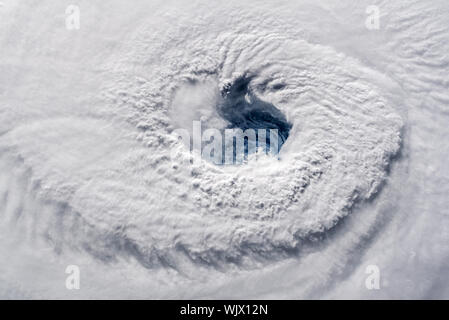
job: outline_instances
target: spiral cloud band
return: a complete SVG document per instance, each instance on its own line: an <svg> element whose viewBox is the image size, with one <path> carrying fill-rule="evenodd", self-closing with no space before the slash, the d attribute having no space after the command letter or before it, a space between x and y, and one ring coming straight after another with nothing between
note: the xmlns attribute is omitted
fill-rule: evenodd
<svg viewBox="0 0 449 320"><path fill-rule="evenodd" d="M242 297L277 298L328 297L447 297L449 291L426 273L440 274L448 265L447 199L443 195L448 188L448 172L443 155L448 155L447 128L449 45L448 12L444 2L364 1L305 1L249 3L130 1L78 1L80 24L70 29L64 23L66 6L52 1L4 1L0 11L0 70L0 261L0 297L13 297L127 297L166 298ZM79 265L85 289L75 293L60 287L66 265ZM228 130L235 130L246 151L246 163L227 163L222 159L235 148ZM377 265L384 278L383 289L375 292L365 288L365 266ZM373 5L380 10L380 24L370 28L366 8ZM253 152L261 143L265 130L272 153ZM214 157L225 151L216 162L202 160L205 146L209 153L215 141ZM41 270L32 282L33 270ZM100 288L108 283L108 292Z"/></svg>

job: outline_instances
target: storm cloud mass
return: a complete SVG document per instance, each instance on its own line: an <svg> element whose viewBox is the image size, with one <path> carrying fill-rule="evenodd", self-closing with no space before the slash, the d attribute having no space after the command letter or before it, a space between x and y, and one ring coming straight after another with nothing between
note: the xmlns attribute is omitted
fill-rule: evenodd
<svg viewBox="0 0 449 320"><path fill-rule="evenodd" d="M448 160L449 152L449 7L446 1L226 1L77 1L79 28L69 29L67 19L76 12L56 1L5 1L0 5L0 298L271 298L275 299L326 298L398 299L449 298L449 180ZM218 165L201 159L201 153L179 140L177 128L195 134L192 123L200 120L204 129L278 129L281 148L278 155L265 155L241 165ZM79 266L82 290L66 290L66 266ZM371 265L379 269L381 288L369 291L366 282ZM370 24L378 12L378 25Z"/></svg>

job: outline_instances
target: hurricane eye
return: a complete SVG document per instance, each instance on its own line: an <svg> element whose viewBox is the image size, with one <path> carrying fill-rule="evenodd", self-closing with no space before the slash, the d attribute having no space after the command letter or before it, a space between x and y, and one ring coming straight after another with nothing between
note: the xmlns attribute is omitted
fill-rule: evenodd
<svg viewBox="0 0 449 320"><path fill-rule="evenodd" d="M245 154L251 153L250 148L251 144L259 148L262 142L266 147L268 152L277 154L288 137L292 126L287 120L285 115L271 103L262 100L255 95L249 87L251 79L246 77L240 77L231 84L227 84L221 93L222 98L217 105L218 113L223 119L227 121L229 129L240 129L243 131L249 130L255 132L256 141L252 141L251 136L246 137L245 150ZM265 137L260 136L261 131L266 133Z"/></svg>

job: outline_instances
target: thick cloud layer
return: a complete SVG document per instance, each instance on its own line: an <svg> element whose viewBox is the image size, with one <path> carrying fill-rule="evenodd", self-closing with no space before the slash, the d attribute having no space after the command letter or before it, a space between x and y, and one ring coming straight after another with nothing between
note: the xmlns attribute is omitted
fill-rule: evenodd
<svg viewBox="0 0 449 320"><path fill-rule="evenodd" d="M1 258L0 295L7 297L249 297L291 298L310 297L392 297L396 298L447 297L447 199L447 128L449 32L447 22L449 14L443 1L402 3L377 2L381 15L380 30L369 30L365 24L367 3L295 2L257 4L167 3L133 1L133 5L80 1L81 30L66 30L64 22L64 4L4 1L1 8L0 39L2 45L0 87L0 198ZM190 149L176 137L175 129L183 128L192 133L192 121L200 120L205 128L247 127L268 121L283 129L288 124L288 136L278 156L268 156L240 165L219 166L199 159L198 150L193 149L194 164L189 163ZM84 288L75 294L64 289L65 265L80 265ZM382 276L382 290L365 289L366 265L378 265ZM232 110L236 105L266 110L249 124ZM244 80L247 93L228 103L223 93Z"/></svg>

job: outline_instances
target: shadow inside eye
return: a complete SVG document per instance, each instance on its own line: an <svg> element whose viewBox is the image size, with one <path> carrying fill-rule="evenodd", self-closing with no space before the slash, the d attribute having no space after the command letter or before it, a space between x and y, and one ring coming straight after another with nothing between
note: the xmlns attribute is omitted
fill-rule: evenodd
<svg viewBox="0 0 449 320"><path fill-rule="evenodd" d="M222 99L217 107L219 115L229 123L228 128L238 128L243 130L252 129L256 130L256 138L258 138L258 130L262 129L276 131L277 129L278 148L277 153L288 138L292 126L287 120L284 114L271 103L263 101L253 94L249 87L251 79L246 77L242 77L237 79L234 83L226 86L222 91ZM270 141L273 137L268 134L266 140L266 147L270 148ZM255 143L257 146L257 141L253 142L247 141L244 152L248 152L248 143Z"/></svg>
<svg viewBox="0 0 449 320"><path fill-rule="evenodd" d="M280 90L284 88L285 88L286 85L282 83L278 83L276 84L275 84L272 86L273 90Z"/></svg>

